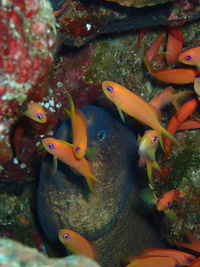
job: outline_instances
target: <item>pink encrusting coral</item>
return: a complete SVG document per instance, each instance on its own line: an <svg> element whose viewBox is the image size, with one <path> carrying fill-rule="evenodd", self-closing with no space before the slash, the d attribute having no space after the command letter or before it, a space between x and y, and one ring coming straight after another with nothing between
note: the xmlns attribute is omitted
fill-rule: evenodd
<svg viewBox="0 0 200 267"><path fill-rule="evenodd" d="M8 136L12 125L25 108L22 105L26 99L30 99L29 95L32 95L33 89L37 95L38 83L44 79L53 57L53 51L55 46L56 38L55 21L50 4L47 0L30 0L20 1L14 0L12 1L6 0L1 2L0 11L0 48L1 52L0 63L0 145L2 144L7 145L9 151L9 145ZM6 159L11 158L12 153L10 151L10 156L7 156Z"/></svg>

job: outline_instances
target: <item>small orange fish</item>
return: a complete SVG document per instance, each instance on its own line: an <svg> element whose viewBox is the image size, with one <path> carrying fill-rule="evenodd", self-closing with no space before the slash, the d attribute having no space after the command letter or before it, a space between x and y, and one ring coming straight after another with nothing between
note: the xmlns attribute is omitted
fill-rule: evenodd
<svg viewBox="0 0 200 267"><path fill-rule="evenodd" d="M176 134L175 133L180 125L194 112L198 105L198 100L196 99L191 99L182 105L178 111L170 120L167 126L167 130L172 134ZM170 150L171 144L171 140L168 140L170 139L164 137L164 143L165 153L165 157L168 157Z"/></svg>
<svg viewBox="0 0 200 267"><path fill-rule="evenodd" d="M61 229L63 230L59 230L59 238L60 242L64 245L67 250L73 254L76 254L85 256L94 260L97 261L99 257L98 254L96 247L93 246L91 242L90 242L85 238L81 235L71 230L67 229Z"/></svg>
<svg viewBox="0 0 200 267"><path fill-rule="evenodd" d="M24 115L28 116L30 118L40 123L45 123L47 122L47 118L46 114L44 110L40 104L36 102L31 102L27 105L27 109L24 113Z"/></svg>
<svg viewBox="0 0 200 267"><path fill-rule="evenodd" d="M188 65L192 65L198 67L196 68L200 69L200 47L193 47L195 48L191 48L187 50L186 50L180 54L178 59L183 63Z"/></svg>
<svg viewBox="0 0 200 267"><path fill-rule="evenodd" d="M190 243L174 242L174 244L175 244L179 247L181 247L189 249L197 252L200 253L200 241L197 239L195 237L189 230L184 230L184 232L186 235L189 242Z"/></svg>
<svg viewBox="0 0 200 267"><path fill-rule="evenodd" d="M173 201L179 201L183 199L184 198L180 197L180 190L178 189L174 189L167 192L163 194L158 198L154 192L152 190L148 189L144 189L140 194L140 196L147 204L154 205L156 206L156 210L160 212L164 212L168 218L174 221L178 219L176 215L170 208L171 204L172 206Z"/></svg>
<svg viewBox="0 0 200 267"><path fill-rule="evenodd" d="M82 111L75 108L72 97L71 96L68 91L65 92L67 93L69 100L70 106L70 110L66 109L67 114L70 116L72 127L72 135L73 151L76 158L79 159L83 158L86 152L87 146L87 125L85 117Z"/></svg>
<svg viewBox="0 0 200 267"><path fill-rule="evenodd" d="M140 155L140 159L138 165L141 166L142 166L143 162L145 162L147 167L147 172L150 184L153 185L152 176L152 168L156 168L156 169L160 170L160 168L158 164L155 159L155 155L158 145L159 142L158 135L157 131L153 130L147 130L141 138L139 138L139 145L138 154Z"/></svg>
<svg viewBox="0 0 200 267"><path fill-rule="evenodd" d="M156 55L164 39L166 34L164 32L162 33L161 33L153 44L150 48L145 54L144 59L144 64L147 68L149 71L149 72L153 71L151 69L151 63L154 58Z"/></svg>
<svg viewBox="0 0 200 267"><path fill-rule="evenodd" d="M162 137L162 133L163 134L169 137L173 142L177 144L177 140L170 134L168 132L160 123L158 113L156 109L141 97L135 94L129 90L122 86L114 82L110 81L104 81L102 84L103 90L105 94L108 98L110 100L115 104L119 112L122 119L123 121L124 119L123 115L122 111L123 111L129 115L136 119L142 123L150 127L158 132L158 137L162 147L163 147Z"/></svg>
<svg viewBox="0 0 200 267"><path fill-rule="evenodd" d="M155 71L151 73L153 77L165 83L182 84L194 83L196 76L198 73L199 72L195 69L177 68L175 69L168 69L157 71Z"/></svg>
<svg viewBox="0 0 200 267"><path fill-rule="evenodd" d="M192 120L188 120L183 122L178 128L178 130L186 130L195 129L199 129L200 127L200 119L196 119Z"/></svg>
<svg viewBox="0 0 200 267"><path fill-rule="evenodd" d="M131 260L130 264L129 264L125 267L178 267L178 265L175 259L170 257L160 256L136 256L138 257L133 257L135 258Z"/></svg>
<svg viewBox="0 0 200 267"><path fill-rule="evenodd" d="M159 211L165 211L172 205L173 201L181 199L179 197L181 192L180 191L179 189L174 189L172 190L171 190L161 195L158 199L156 205L156 209Z"/></svg>
<svg viewBox="0 0 200 267"><path fill-rule="evenodd" d="M94 192L92 184L93 181L98 182L99 182L96 177L92 174L92 169L91 165L88 160L86 160L83 156L83 158L79 160L75 157L73 152L72 145L64 141L49 137L50 138L46 138L42 139L42 142L44 147L48 152L54 156L55 162L58 159L68 165L76 171L85 177L89 188L92 192Z"/></svg>
<svg viewBox="0 0 200 267"><path fill-rule="evenodd" d="M180 54L182 50L183 44L183 38L182 27L178 26L169 26L167 42L166 55L166 60L168 65L175 61L177 59Z"/></svg>
<svg viewBox="0 0 200 267"><path fill-rule="evenodd" d="M198 258L192 262L189 266L192 267L200 267L200 257Z"/></svg>
<svg viewBox="0 0 200 267"><path fill-rule="evenodd" d="M172 103L174 107L175 107L177 111L179 108L178 100L182 98L186 97L192 94L192 91L184 90L186 91L176 93L175 88L171 86L167 86L158 96L156 96L148 102L156 108L160 110L164 108L164 107L170 103Z"/></svg>
<svg viewBox="0 0 200 267"><path fill-rule="evenodd" d="M148 249L144 249L140 254L140 256L167 256L175 259L177 262L179 266L188 266L196 257L191 254L181 251L174 249L170 249L152 248L146 248Z"/></svg>

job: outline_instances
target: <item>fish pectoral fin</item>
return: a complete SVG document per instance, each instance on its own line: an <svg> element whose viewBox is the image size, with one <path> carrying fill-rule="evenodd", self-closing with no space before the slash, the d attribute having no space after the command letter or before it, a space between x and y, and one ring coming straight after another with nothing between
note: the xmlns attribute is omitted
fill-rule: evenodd
<svg viewBox="0 0 200 267"><path fill-rule="evenodd" d="M152 166L151 162L147 161L147 173L149 181L151 185L153 184L152 177Z"/></svg>
<svg viewBox="0 0 200 267"><path fill-rule="evenodd" d="M170 209L169 209L165 211L164 212L169 219L175 222L176 221L178 220L178 217L174 211Z"/></svg>
<svg viewBox="0 0 200 267"><path fill-rule="evenodd" d="M142 200L148 204L153 205L155 205L156 204L158 199L154 192L151 189L147 188L145 189L140 192L140 196Z"/></svg>
<svg viewBox="0 0 200 267"><path fill-rule="evenodd" d="M57 157L55 156L53 156L53 173L55 174L57 170Z"/></svg>
<svg viewBox="0 0 200 267"><path fill-rule="evenodd" d="M125 118L124 114L118 105L116 105L118 111L121 118L124 123L125 123Z"/></svg>
<svg viewBox="0 0 200 267"><path fill-rule="evenodd" d="M137 146L139 146L141 140L141 136L142 135L138 134L137 141Z"/></svg>

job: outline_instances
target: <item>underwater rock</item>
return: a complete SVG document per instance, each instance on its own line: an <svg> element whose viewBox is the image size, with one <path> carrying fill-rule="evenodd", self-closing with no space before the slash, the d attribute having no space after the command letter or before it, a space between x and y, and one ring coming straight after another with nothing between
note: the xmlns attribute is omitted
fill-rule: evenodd
<svg viewBox="0 0 200 267"><path fill-rule="evenodd" d="M56 36L55 21L50 4L47 0L13 1L1 1L0 10L0 45L1 49L0 70L0 118L1 132L0 141L4 146L5 159L1 155L1 162L10 160L12 156L9 140L10 128L24 110L23 103L32 94L34 96L38 94L42 95L42 90L38 87L38 83L44 79L53 57L53 51L55 50Z"/></svg>
<svg viewBox="0 0 200 267"><path fill-rule="evenodd" d="M28 267L34 267L32 266L42 267L46 266L53 267L58 267L56 266L63 267L100 267L97 263L92 260L82 256L76 255L78 256L70 256L60 259L50 259L37 251L36 249L30 248L19 243L15 241L5 238L0 238L0 266L17 267L25 266Z"/></svg>
<svg viewBox="0 0 200 267"><path fill-rule="evenodd" d="M181 25L189 21L200 18L200 14L198 10L199 4L191 1L191 3L187 5L182 1L176 1L173 3L165 3L168 0L146 1L133 1L138 3L133 6L142 7L140 6L146 6L142 8L138 8L122 6L115 3L99 1L75 0L77 1L71 1L64 11L56 19L59 25L58 30L61 34L61 38L63 43L68 46L74 46L79 47L85 44L100 34L109 33L117 33L130 30L163 25ZM59 1L51 0L52 5L55 10L59 10L62 5L65 1ZM163 3L163 5L148 6L147 2L150 3ZM117 2L124 3L128 1L118 1ZM188 8L185 6L191 6Z"/></svg>
<svg viewBox="0 0 200 267"><path fill-rule="evenodd" d="M39 220L46 237L58 247L58 233L59 229L66 228L74 230L93 242L95 246L99 249L102 265L107 267L118 266L120 258L126 255L137 253L142 249L148 246L161 246L154 228L150 222L147 223L137 191L137 179L139 179L137 164L137 160L136 139L132 131L118 119L101 108L90 106L85 106L82 110L86 117L88 128L88 147L92 149L89 159L93 167L94 174L101 183L95 185L96 195L93 195L89 192L84 178L73 173L69 167L59 161L56 173L53 169L53 165L52 157L48 155L42 164L39 185L37 195L37 209ZM56 135L56 138L70 141L70 135L71 133L69 121L65 121L59 128Z"/></svg>

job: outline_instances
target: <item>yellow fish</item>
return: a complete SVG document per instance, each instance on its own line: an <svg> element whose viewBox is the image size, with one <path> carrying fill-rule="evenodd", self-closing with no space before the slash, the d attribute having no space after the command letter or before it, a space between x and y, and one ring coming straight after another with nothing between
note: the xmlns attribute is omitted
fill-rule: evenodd
<svg viewBox="0 0 200 267"><path fill-rule="evenodd" d="M93 246L88 240L78 233L68 229L61 229L58 236L60 241L65 247L67 250L73 254L76 254L85 256L94 260L97 261L99 257L98 254L96 247Z"/></svg>
<svg viewBox="0 0 200 267"><path fill-rule="evenodd" d="M48 152L54 156L55 162L58 159L68 165L76 171L85 177L89 188L92 192L94 192L92 184L93 181L98 182L99 182L92 172L92 167L88 160L86 160L83 156L83 158L79 160L75 157L73 152L72 145L62 140L55 139L51 137L47 138L41 139L44 147Z"/></svg>
<svg viewBox="0 0 200 267"><path fill-rule="evenodd" d="M104 81L102 84L103 90L105 94L116 106L122 118L123 118L123 114L122 111L123 111L129 115L136 119L142 123L150 127L158 132L158 137L162 147L164 151L163 147L162 134L166 135L169 138L175 143L178 144L177 140L160 124L159 119L158 113L154 107L142 98L124 87L114 82L110 81Z"/></svg>
<svg viewBox="0 0 200 267"><path fill-rule="evenodd" d="M179 60L180 61L185 64L189 65L193 65L197 67L199 70L200 68L200 46L198 47L191 48L187 50L186 50L180 54L178 58Z"/></svg>
<svg viewBox="0 0 200 267"><path fill-rule="evenodd" d="M67 114L70 116L71 120L72 127L73 151L76 158L79 159L83 158L86 152L87 146L87 125L84 114L80 110L76 109L75 108L73 100L71 96L67 90L66 92L68 96L70 105L70 110L66 109Z"/></svg>
<svg viewBox="0 0 200 267"><path fill-rule="evenodd" d="M140 155L140 159L138 165L142 167L146 162L147 170L147 172L150 184L153 185L152 178L152 168L156 168L156 169L160 170L160 168L158 164L155 159L155 155L158 145L159 140L157 131L153 130L147 130L142 137L139 138L139 145L138 154Z"/></svg>
<svg viewBox="0 0 200 267"><path fill-rule="evenodd" d="M45 123L47 122L47 118L46 114L44 110L40 104L36 102L31 102L27 105L27 109L24 113L24 115L28 116L30 118L40 123Z"/></svg>

